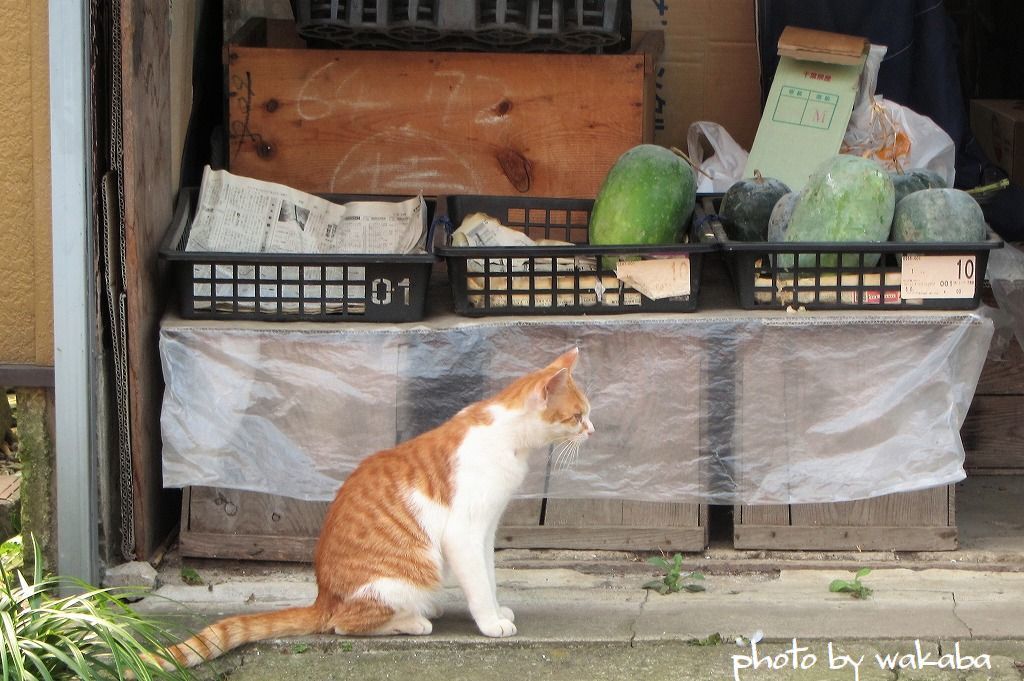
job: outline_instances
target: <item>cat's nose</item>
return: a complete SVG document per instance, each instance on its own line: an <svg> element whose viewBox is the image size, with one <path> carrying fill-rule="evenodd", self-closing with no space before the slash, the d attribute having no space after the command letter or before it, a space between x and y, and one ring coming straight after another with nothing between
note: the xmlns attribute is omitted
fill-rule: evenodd
<svg viewBox="0 0 1024 681"><path fill-rule="evenodd" d="M595 433L595 429L592 423L589 418L585 418L584 423L586 431L587 435Z"/></svg>

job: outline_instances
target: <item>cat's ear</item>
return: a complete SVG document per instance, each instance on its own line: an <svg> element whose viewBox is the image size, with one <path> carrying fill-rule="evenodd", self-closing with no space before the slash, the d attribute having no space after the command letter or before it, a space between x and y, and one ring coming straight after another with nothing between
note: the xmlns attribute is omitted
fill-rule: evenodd
<svg viewBox="0 0 1024 681"><path fill-rule="evenodd" d="M546 407L551 396L556 394L563 390L567 384L569 379L569 370L565 368L560 368L552 375L543 377L537 383L531 395L530 402L532 407L541 410Z"/></svg>
<svg viewBox="0 0 1024 681"><path fill-rule="evenodd" d="M551 367L556 368L563 368L571 372L575 366L579 355L579 347L574 347L561 355L552 362Z"/></svg>

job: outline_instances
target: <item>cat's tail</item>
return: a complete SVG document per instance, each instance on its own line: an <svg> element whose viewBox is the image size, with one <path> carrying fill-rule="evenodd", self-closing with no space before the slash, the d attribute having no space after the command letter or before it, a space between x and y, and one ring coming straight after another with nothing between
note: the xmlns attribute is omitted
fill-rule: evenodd
<svg viewBox="0 0 1024 681"><path fill-rule="evenodd" d="M171 659L175 660L181 667L191 667L216 658L233 649L248 643L279 637L298 636L324 632L325 620L318 602L308 606L296 607L265 613L228 617L205 628L190 638L167 649L163 656L150 655L147 661L170 672L176 668Z"/></svg>

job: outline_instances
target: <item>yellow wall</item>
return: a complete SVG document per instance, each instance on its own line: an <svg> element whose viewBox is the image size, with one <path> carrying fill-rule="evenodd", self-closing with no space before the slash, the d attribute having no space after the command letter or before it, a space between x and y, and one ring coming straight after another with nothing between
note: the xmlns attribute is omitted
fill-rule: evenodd
<svg viewBox="0 0 1024 681"><path fill-rule="evenodd" d="M53 344L50 194L47 3L36 0L0 0L0 161L0 363L53 365Z"/></svg>

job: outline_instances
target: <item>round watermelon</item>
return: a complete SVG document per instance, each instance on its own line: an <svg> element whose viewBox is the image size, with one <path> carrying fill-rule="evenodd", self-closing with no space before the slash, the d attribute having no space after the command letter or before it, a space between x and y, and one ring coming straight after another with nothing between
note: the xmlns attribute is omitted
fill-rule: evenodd
<svg viewBox="0 0 1024 681"><path fill-rule="evenodd" d="M768 237L768 224L773 208L782 196L790 192L789 187L780 180L773 178L766 178L757 173L754 178L743 179L732 184L722 197L719 213L728 238L738 241L766 241Z"/></svg>
<svg viewBox="0 0 1024 681"><path fill-rule="evenodd" d="M971 242L984 241L988 234L982 210L975 199L966 192L951 188L921 190L908 195L897 204L893 222L892 241L909 242Z"/></svg>

